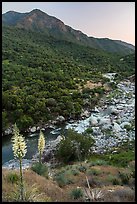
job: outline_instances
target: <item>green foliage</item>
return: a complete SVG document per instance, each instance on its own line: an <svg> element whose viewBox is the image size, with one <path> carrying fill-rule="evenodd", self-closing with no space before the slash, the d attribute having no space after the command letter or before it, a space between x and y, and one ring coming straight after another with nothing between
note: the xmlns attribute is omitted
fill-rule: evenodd
<svg viewBox="0 0 137 204"><path fill-rule="evenodd" d="M101 171L93 168L92 167L89 171L88 169L88 175L93 175L97 176L97 175L101 174Z"/></svg>
<svg viewBox="0 0 137 204"><path fill-rule="evenodd" d="M56 180L59 186L60 187L64 187L66 185L73 183L72 179L67 177L68 176L64 173L59 173L59 174L55 176L55 180Z"/></svg>
<svg viewBox="0 0 137 204"><path fill-rule="evenodd" d="M78 168L79 171L82 172L86 172L87 169L88 168L82 165L81 164Z"/></svg>
<svg viewBox="0 0 137 204"><path fill-rule="evenodd" d="M32 167L31 168L32 170L38 174L47 178L48 178L48 167L44 164L37 162L39 163L34 163Z"/></svg>
<svg viewBox="0 0 137 204"><path fill-rule="evenodd" d="M122 151L119 153L115 154L111 154L111 156L108 156L108 162L109 164L123 167L126 167L130 161L135 160L135 154L133 150L132 148L132 150Z"/></svg>
<svg viewBox="0 0 137 204"><path fill-rule="evenodd" d="M120 185L121 183L120 179L116 176L109 175L108 178L109 181L114 185Z"/></svg>
<svg viewBox="0 0 137 204"><path fill-rule="evenodd" d="M13 183L17 183L20 179L19 175L15 173L10 173L7 175L7 179L9 183L10 181L13 185Z"/></svg>
<svg viewBox="0 0 137 204"><path fill-rule="evenodd" d="M109 163L107 161L99 159L98 159L94 161L91 161L90 163L90 167L93 166L99 165L99 166L103 165L107 165Z"/></svg>
<svg viewBox="0 0 137 204"><path fill-rule="evenodd" d="M133 129L134 128L130 125L125 125L124 128L126 128L127 131L129 131Z"/></svg>
<svg viewBox="0 0 137 204"><path fill-rule="evenodd" d="M93 129L91 128L87 128L85 132L85 133L90 134L94 133L93 132Z"/></svg>
<svg viewBox="0 0 137 204"><path fill-rule="evenodd" d="M76 199L80 199L78 198L83 197L83 192L81 188L75 188L77 189L73 189L70 194L71 198Z"/></svg>
<svg viewBox="0 0 137 204"><path fill-rule="evenodd" d="M119 172L119 176L121 179L122 184L129 184L129 180L131 176L130 174L123 172Z"/></svg>
<svg viewBox="0 0 137 204"><path fill-rule="evenodd" d="M95 105L99 99L94 96L95 91L101 95L104 93L103 88L96 88L93 92L87 88L81 93L78 88L79 83L83 80L86 82L88 80L99 81L99 80L103 81L107 80L102 77L102 73L107 72L109 67L109 72L117 72L119 78L124 78L133 74L135 70L134 65L135 58L134 54L123 57L123 61L120 61L121 56L113 54L107 53L103 51L87 47L63 40L58 40L41 32L34 32L23 29L3 26L2 31L2 118L2 130L4 131L11 124L13 124L18 121L18 126L22 132L31 126L35 125L40 122L47 122L59 115L63 115L66 119L71 118L77 118L80 116L84 103L84 99L89 98L90 93L92 96L89 104Z"/></svg>
<svg viewBox="0 0 137 204"><path fill-rule="evenodd" d="M94 140L89 136L80 134L72 130L68 130L66 134L66 135L62 141L58 144L57 149L56 155L58 159L66 163L72 161L77 160L81 160L88 156L90 153L90 149L94 143Z"/></svg>
<svg viewBox="0 0 137 204"><path fill-rule="evenodd" d="M79 171L75 169L73 169L72 168L71 173L75 176L79 175Z"/></svg>

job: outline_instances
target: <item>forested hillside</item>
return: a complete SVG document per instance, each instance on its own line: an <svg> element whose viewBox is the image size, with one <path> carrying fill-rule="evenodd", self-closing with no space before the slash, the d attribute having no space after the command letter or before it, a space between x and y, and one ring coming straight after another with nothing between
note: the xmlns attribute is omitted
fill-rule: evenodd
<svg viewBox="0 0 137 204"><path fill-rule="evenodd" d="M47 36L51 36L59 40L65 40L65 41L74 43L78 45L81 45L102 50L112 53L119 53L123 55L132 54L135 50L135 46L132 45L122 41L109 39L110 38L101 38L89 37L85 34L79 30L76 30L69 26L64 24L61 20L56 18L56 17L48 15L48 14L38 9L35 9L30 12L25 13L21 13L13 11L6 12L6 13L2 15L2 24L4 25L13 26L17 28L21 28L30 31L41 33L41 32L45 34L45 38Z"/></svg>
<svg viewBox="0 0 137 204"><path fill-rule="evenodd" d="M36 32L8 26L3 26L2 29L2 111L3 131L12 124L16 122L21 130L23 130L35 124L41 123L41 124L53 119L59 115L63 116L67 119L79 117L83 107L85 99L88 98L88 90L84 86L87 80L91 80L96 82L100 81L105 82L105 80L102 76L102 73L109 72L118 72L118 80L134 74L134 54L125 56L110 54L100 50L96 49L57 39L40 32ZM91 97L90 100L91 107L97 102L98 98L104 91L105 88L101 87L90 90ZM78 88L83 86L82 91ZM99 96L98 96L94 93L99 93Z"/></svg>

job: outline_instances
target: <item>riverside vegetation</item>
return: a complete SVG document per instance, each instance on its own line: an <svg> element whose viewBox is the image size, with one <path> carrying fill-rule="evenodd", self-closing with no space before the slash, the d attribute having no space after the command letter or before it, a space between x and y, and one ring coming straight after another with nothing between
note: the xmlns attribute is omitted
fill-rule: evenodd
<svg viewBox="0 0 137 204"><path fill-rule="evenodd" d="M66 139L64 138L57 149L57 161L59 158L59 162L57 166L53 168L49 168L45 163L41 163L41 158L38 163L34 163L31 168L23 170L23 178L17 169L11 170L3 169L2 174L2 197L3 201L14 201L45 202L68 201L73 202L78 201L82 202L91 201L97 202L96 201L108 202L113 201L119 202L128 201L135 201L135 194L134 190L135 184L135 168L133 148L129 149L126 145L123 149L121 148L119 153L113 155L109 153L101 155L88 151L94 144L94 140L90 137L90 139L86 135L82 135L71 130L69 130ZM42 137L42 132L40 132L38 147L41 151L40 152L40 158L44 145ZM20 200L19 186L20 178L24 183L23 187L24 187L23 195ZM18 134L17 137L21 137ZM65 158L65 160L60 160Z"/></svg>
<svg viewBox="0 0 137 204"><path fill-rule="evenodd" d="M133 115L132 93L128 93L123 98L116 85L117 84L123 85L121 81L134 74L135 70L135 53L130 54L124 50L124 55L120 52L112 53L99 49L80 44L75 41L70 41L65 38L60 39L41 31L22 28L7 25L3 23L2 30L2 128L2 132L5 138L6 129L12 128L16 122L22 134L31 127L36 126L40 129L50 122L55 120L59 116L64 117L66 122L72 119L79 120L82 116L83 110L92 111L102 97L107 94L107 103L111 101L113 94L118 95L115 99L116 103L124 109L126 116ZM90 126L83 134L67 129L66 137L64 134L59 143L55 149L55 159L57 162L56 167L48 166L41 156L43 152L45 142L43 138L42 147L39 139L39 162L34 162L31 167L23 169L24 196L20 199L31 202L57 202L65 201L76 202L80 201L123 202L131 202L135 201L135 162L134 141L128 141L127 137L134 134L134 119L130 125L123 127L125 136L126 142L118 146L116 152L110 152L104 151L97 153L99 141L97 137L99 129ZM2 168L2 202L6 201L10 202L19 200L20 195L22 195L22 185L20 185L21 173L18 169L9 170L6 168ZM115 141L121 140L123 133L118 130L116 134L108 130L102 128L100 134L100 141L103 147L103 141L102 137L106 134L108 138L116 138ZM116 84L103 76L104 74L112 72L116 73L115 80ZM122 106L120 100L126 100L129 104L129 113L126 106ZM119 123L115 128L119 126L122 115L113 122ZM96 151L92 151L96 141ZM114 116L119 116L119 111L118 114L113 112ZM109 90L115 90L108 95ZM69 37L68 32L65 37Z"/></svg>

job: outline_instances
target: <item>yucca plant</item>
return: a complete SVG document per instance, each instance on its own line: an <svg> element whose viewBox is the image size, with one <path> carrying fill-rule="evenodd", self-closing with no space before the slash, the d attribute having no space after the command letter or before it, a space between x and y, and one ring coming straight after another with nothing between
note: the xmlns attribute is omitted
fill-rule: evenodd
<svg viewBox="0 0 137 204"><path fill-rule="evenodd" d="M104 194L103 193L100 189L91 189L90 184L89 186L89 182L87 177L86 175L86 179L89 191L88 189L88 192L86 188L83 190L85 190L85 194L86 194L88 200L92 202L94 202L98 201L103 198Z"/></svg>
<svg viewBox="0 0 137 204"><path fill-rule="evenodd" d="M44 150L45 146L45 138L43 133L40 129L39 139L38 140L38 144L39 158L39 162L41 165L41 160L42 154Z"/></svg>
<svg viewBox="0 0 137 204"><path fill-rule="evenodd" d="M13 128L12 146L14 157L15 159L16 157L19 161L20 167L20 197L23 202L24 198L24 192L23 179L22 164L22 160L25 155L27 151L26 147L27 149L26 143L23 136L19 133L19 130L16 124L15 124Z"/></svg>

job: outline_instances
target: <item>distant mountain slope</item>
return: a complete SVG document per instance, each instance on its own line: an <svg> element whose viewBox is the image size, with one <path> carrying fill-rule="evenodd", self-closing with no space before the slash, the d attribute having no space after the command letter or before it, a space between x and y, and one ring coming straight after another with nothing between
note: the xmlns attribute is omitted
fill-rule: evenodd
<svg viewBox="0 0 137 204"><path fill-rule="evenodd" d="M64 40L78 44L98 49L100 49L104 50L108 52L114 52L125 55L134 53L135 47L132 45L128 44L128 43L117 40L113 40L105 38L100 38L102 39L91 37L89 37L85 34L78 30L76 30L66 25L60 20L56 18L45 13L38 9L35 9L30 12L26 13L20 13L12 11L10 11L2 15L2 23L3 25L16 26L16 27L25 29L33 31L42 32L49 36L52 36L60 40Z"/></svg>
<svg viewBox="0 0 137 204"><path fill-rule="evenodd" d="M134 54L123 56L116 54L108 53L102 50L84 46L64 40L60 40L47 35L43 32L36 32L11 26L3 26L2 29L2 128L4 132L11 124L16 122L21 130L25 130L31 126L44 124L50 120L55 120L57 116L62 115L67 121L67 119L80 117L83 107L88 108L91 110L104 92L103 87L97 88L89 93L88 89L84 88L85 82L91 80L96 83L101 82L103 83L107 80L102 77L102 73L111 72L116 72L118 75L118 80L125 78L134 74ZM83 88L82 92L79 91L79 86Z"/></svg>
<svg viewBox="0 0 137 204"><path fill-rule="evenodd" d="M5 14L3 14L2 19L2 23L8 25L13 26L11 25L16 25L20 19L21 19L27 15L27 13L21 13L13 11L10 11Z"/></svg>

